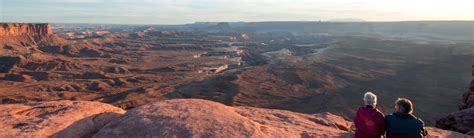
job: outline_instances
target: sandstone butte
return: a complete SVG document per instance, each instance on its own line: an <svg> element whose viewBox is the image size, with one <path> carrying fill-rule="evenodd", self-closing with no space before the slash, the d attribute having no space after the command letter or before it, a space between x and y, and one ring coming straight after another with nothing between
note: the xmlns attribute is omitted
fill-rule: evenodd
<svg viewBox="0 0 474 138"><path fill-rule="evenodd" d="M96 102L76 101L63 101L39 102L20 104L10 104L0 105L0 137L123 137L352 137L354 128L351 121L330 113L312 114L304 114L281 110L246 107L233 107L210 101L195 99L176 99L152 103L126 111L108 104ZM428 127L431 137L470 137L461 133Z"/></svg>
<svg viewBox="0 0 474 138"><path fill-rule="evenodd" d="M9 47L6 49L12 49L16 51L22 52L27 50L24 48L35 48L40 45L46 45L50 46L53 45L55 46L62 45L68 42L68 41L61 38L53 34L51 24L47 23L29 24L31 23L0 23L0 47ZM8 54L4 49L0 49L0 54L5 55L3 54Z"/></svg>
<svg viewBox="0 0 474 138"><path fill-rule="evenodd" d="M34 24L14 23L0 23L0 36L18 36L26 34L44 36L53 34L52 28L50 24L46 23L40 24Z"/></svg>

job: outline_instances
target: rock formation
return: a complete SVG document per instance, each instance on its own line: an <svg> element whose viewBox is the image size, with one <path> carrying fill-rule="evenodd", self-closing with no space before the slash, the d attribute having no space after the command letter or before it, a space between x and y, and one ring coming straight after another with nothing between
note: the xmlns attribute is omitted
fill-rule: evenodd
<svg viewBox="0 0 474 138"><path fill-rule="evenodd" d="M430 138L465 138L470 137L470 136L460 133L452 131L444 130L432 127L426 127L426 129L428 132L429 133L427 137Z"/></svg>
<svg viewBox="0 0 474 138"><path fill-rule="evenodd" d="M110 121L116 119L126 111L111 105L96 102L72 101L56 101L54 102L39 102L23 104L6 104L0 105L0 130L0 137L48 137L52 136L65 137L87 137L94 133L104 125Z"/></svg>
<svg viewBox="0 0 474 138"><path fill-rule="evenodd" d="M440 119L436 122L436 126L440 128L450 130L457 131L463 133L465 133L469 135L474 136L474 78L471 82L470 86L466 93L463 94L462 100L460 104L460 111L455 112L450 114L446 117ZM472 75L474 76L474 65L473 67L473 71Z"/></svg>
<svg viewBox="0 0 474 138"><path fill-rule="evenodd" d="M351 123L343 119L330 114L317 116L290 112L289 111L264 109L245 107L231 107L218 103L202 100L187 99L185 100L173 100L146 105L129 111L122 119L117 120L107 125L97 133L94 137L114 137L118 136L131 137L135 136L182 137L240 137L244 136L249 137L268 137L287 136L291 137L308 136L346 136L350 135L346 130L350 129ZM326 118L337 118L337 120L330 120Z"/></svg>
<svg viewBox="0 0 474 138"><path fill-rule="evenodd" d="M52 30L51 25L47 23L38 24L34 24L14 23L0 23L0 36L18 36L26 34L31 35L40 36L44 36L53 34Z"/></svg>
<svg viewBox="0 0 474 138"><path fill-rule="evenodd" d="M15 23L0 23L0 54L24 53L30 50L33 50L37 48L37 46L59 46L65 43L67 41L53 34L51 27L51 25L46 23L42 24ZM10 49L10 53L6 52Z"/></svg>
<svg viewBox="0 0 474 138"><path fill-rule="evenodd" d="M233 107L210 101L194 99L177 99L153 103L133 109L127 112L111 105L96 102L68 101L38 102L22 104L4 104L0 106L0 137L284 137L353 137L353 131L352 122L330 113L315 114L310 115L281 110L246 107ZM428 127L430 137L468 137L460 133Z"/></svg>
<svg viewBox="0 0 474 138"><path fill-rule="evenodd" d="M452 113L445 117L437 121L436 126L440 128L459 132L474 136L474 108L471 108L467 109Z"/></svg>
<svg viewBox="0 0 474 138"><path fill-rule="evenodd" d="M155 136L160 137L279 137L283 136L288 137L352 137L352 122L341 117L328 113L310 115L281 110L255 108L249 107L231 107L218 103L204 100L190 99L179 99L155 103L136 108L129 111L120 119L114 121L108 124L92 137L114 137L118 136L125 137ZM432 132L429 136L434 137L465 137L465 135L455 132L428 127L428 130Z"/></svg>
<svg viewBox="0 0 474 138"><path fill-rule="evenodd" d="M466 109L474 107L474 80L472 80L470 85L469 90L468 90L463 94L461 103L460 104L460 110Z"/></svg>
<svg viewBox="0 0 474 138"><path fill-rule="evenodd" d="M460 110L466 109L474 107L474 79L473 79L470 84L470 86L468 90L463 94L462 99L462 100L459 106ZM472 65L472 75L474 78L474 65Z"/></svg>

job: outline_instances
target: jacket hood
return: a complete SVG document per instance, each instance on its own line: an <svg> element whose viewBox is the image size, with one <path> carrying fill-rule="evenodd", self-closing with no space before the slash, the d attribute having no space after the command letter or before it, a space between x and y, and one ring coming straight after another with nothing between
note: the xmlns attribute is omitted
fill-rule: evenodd
<svg viewBox="0 0 474 138"><path fill-rule="evenodd" d="M415 117L411 114L407 113L403 113L395 112L397 113L393 113L393 115L399 118L404 120L407 119L413 118Z"/></svg>
<svg viewBox="0 0 474 138"><path fill-rule="evenodd" d="M359 109L361 114L364 114L362 115L372 117L377 115L381 113L378 109L375 108L370 106L365 106L367 107L362 107Z"/></svg>

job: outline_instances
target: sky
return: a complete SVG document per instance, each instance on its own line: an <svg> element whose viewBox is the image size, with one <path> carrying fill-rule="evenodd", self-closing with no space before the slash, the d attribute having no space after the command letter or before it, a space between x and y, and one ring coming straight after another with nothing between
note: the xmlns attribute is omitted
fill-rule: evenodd
<svg viewBox="0 0 474 138"><path fill-rule="evenodd" d="M0 0L0 22L39 22L62 23L95 23L118 24L181 24L197 22L230 22L243 21L247 22L270 21L322 21L346 19L359 19L367 21L391 21L434 20L474 20L474 0Z"/></svg>

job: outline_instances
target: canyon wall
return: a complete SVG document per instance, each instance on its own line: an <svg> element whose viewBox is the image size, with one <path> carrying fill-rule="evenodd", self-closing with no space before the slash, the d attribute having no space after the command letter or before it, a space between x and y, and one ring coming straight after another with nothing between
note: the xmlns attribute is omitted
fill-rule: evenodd
<svg viewBox="0 0 474 138"><path fill-rule="evenodd" d="M40 23L36 24L28 23L0 23L0 54L4 55L8 54L17 53L28 53L29 50L33 50L30 48L35 48L38 46L61 46L68 41L63 39L58 36L54 35L51 24L47 23Z"/></svg>
<svg viewBox="0 0 474 138"><path fill-rule="evenodd" d="M49 23L34 24L20 23L0 23L0 36L16 36L23 35L40 36L44 36L53 34L51 26Z"/></svg>

